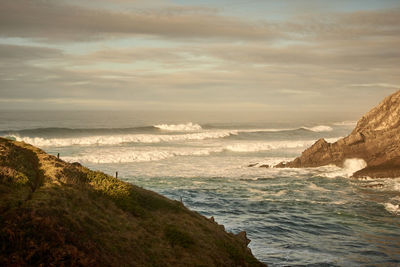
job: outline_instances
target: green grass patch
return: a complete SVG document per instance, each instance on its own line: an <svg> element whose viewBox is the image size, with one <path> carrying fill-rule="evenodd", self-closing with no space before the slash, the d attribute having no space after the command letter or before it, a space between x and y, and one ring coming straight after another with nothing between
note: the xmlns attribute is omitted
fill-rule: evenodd
<svg viewBox="0 0 400 267"><path fill-rule="evenodd" d="M165 237L168 241L171 246L173 247L177 245L180 246L184 248L188 248L192 246L195 242L192 236L189 234L178 229L175 225L169 225L165 227L164 231Z"/></svg>

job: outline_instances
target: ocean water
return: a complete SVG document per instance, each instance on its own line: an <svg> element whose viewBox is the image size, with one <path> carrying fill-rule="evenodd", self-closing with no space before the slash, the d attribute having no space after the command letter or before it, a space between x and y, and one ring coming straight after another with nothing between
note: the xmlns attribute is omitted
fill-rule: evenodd
<svg viewBox="0 0 400 267"><path fill-rule="evenodd" d="M71 162L77 161L90 168L100 170L112 175L118 170L120 179L157 192L170 198L183 201L186 206L208 217L212 216L230 232L246 231L251 240L250 247L258 259L273 266L400 266L400 179L350 179L351 174L365 165L360 159L348 159L344 168L326 166L318 168L290 169L265 168L283 161L291 160L321 137L331 142L350 133L355 126L354 122L298 123L241 122L218 121L205 119L190 122L146 114L132 114L97 112L0 112L0 136L6 136L38 146L52 154L60 153L62 159Z"/></svg>

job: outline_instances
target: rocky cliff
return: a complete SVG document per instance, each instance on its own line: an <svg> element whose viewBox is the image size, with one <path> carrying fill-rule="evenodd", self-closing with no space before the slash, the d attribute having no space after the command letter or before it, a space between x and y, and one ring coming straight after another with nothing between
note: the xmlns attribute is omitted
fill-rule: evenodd
<svg viewBox="0 0 400 267"><path fill-rule="evenodd" d="M223 226L215 222L187 209L182 203L168 199L155 193L124 182L100 172L91 171L77 163L69 164L30 145L0 138L0 266L266 266L255 259L247 246L249 242L244 231L236 235L225 231Z"/></svg>
<svg viewBox="0 0 400 267"><path fill-rule="evenodd" d="M400 177L400 91L397 92L387 97L376 107L363 116L358 122L355 128L350 135L341 139L334 143L329 143L322 139L318 140L315 144L303 152L301 156L290 162L282 162L274 167L291 167L295 168L306 167L316 167L330 164L334 164L341 167L346 159L353 158L361 158L368 164L365 168L353 174L354 177L359 177L366 176L378 178L387 177Z"/></svg>

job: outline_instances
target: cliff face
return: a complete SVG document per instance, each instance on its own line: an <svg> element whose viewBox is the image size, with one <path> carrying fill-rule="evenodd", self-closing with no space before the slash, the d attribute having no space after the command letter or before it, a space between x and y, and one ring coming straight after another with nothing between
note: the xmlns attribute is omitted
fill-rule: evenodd
<svg viewBox="0 0 400 267"><path fill-rule="evenodd" d="M303 152L301 156L290 162L278 164L276 167L291 167L295 168L304 167L316 167L330 164L334 164L341 167L346 159L353 158L360 158L366 161L367 167L355 173L354 177L368 176L377 178L382 177L400 177L400 91L398 91L384 99L381 103L366 114L358 121L357 125L350 135L331 144L322 139L318 140L315 144Z"/></svg>
<svg viewBox="0 0 400 267"><path fill-rule="evenodd" d="M30 145L0 138L0 266L7 266L148 266L265 266L254 258L247 246L249 242L244 231L236 235L225 232L224 227L186 208L179 202L170 200L155 193L124 182L100 172L91 171L77 163L71 164L62 161Z"/></svg>

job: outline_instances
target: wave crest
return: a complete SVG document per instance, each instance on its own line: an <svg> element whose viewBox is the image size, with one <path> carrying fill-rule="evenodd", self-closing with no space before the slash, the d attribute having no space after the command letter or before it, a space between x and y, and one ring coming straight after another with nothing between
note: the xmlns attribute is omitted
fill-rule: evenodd
<svg viewBox="0 0 400 267"><path fill-rule="evenodd" d="M125 143L149 143L172 142L191 140L217 139L233 135L237 135L238 131L212 131L208 132L176 135L163 135L141 134L118 135L93 136L74 138L48 138L48 139L40 137L28 137L12 136L18 141L22 141L40 147L46 147L50 146L55 147L60 147L78 145L83 145L87 146L94 145L115 145Z"/></svg>
<svg viewBox="0 0 400 267"><path fill-rule="evenodd" d="M285 149L296 148L301 148L306 147L312 145L314 141L312 140L308 140L306 141L277 141L273 142L255 143L239 143L226 146L226 150L228 150L234 152L251 152L266 151L278 149L282 149L287 148Z"/></svg>
<svg viewBox="0 0 400 267"><path fill-rule="evenodd" d="M146 150L134 148L133 147L127 148L120 147L116 148L102 148L96 152L86 153L80 155L68 157L63 157L63 159L72 162L74 161L96 163L119 163L138 162L157 161L179 156L207 156L213 153L220 153L228 151L237 153L250 152L266 151L285 148L301 148L314 142L312 141L299 141L287 142L281 141L279 142L251 143L237 143L225 146L221 146L198 148L188 148L182 149L170 147L168 148L154 148L151 150Z"/></svg>
<svg viewBox="0 0 400 267"><path fill-rule="evenodd" d="M162 130L171 131L198 131L202 129L202 128L199 124L195 124L191 122L184 124L164 124L154 125L155 128L158 128Z"/></svg>
<svg viewBox="0 0 400 267"><path fill-rule="evenodd" d="M94 153L90 153L82 155L76 156L70 156L62 157L65 161L72 162L76 161L86 163L98 163L102 164L111 163L123 163L142 162L157 161L179 156L207 156L214 152L221 152L221 149L214 148L206 148L204 149L199 149L195 150L191 149L177 150L156 150L144 151L128 149L126 150L121 150L107 149Z"/></svg>
<svg viewBox="0 0 400 267"><path fill-rule="evenodd" d="M333 128L329 126L323 125L317 125L319 126L309 127L300 127L303 129L315 132L329 132L333 130Z"/></svg>
<svg viewBox="0 0 400 267"><path fill-rule="evenodd" d="M333 165L329 165L320 167L317 167L317 169L324 170L323 176L328 178L345 177L349 178L356 172L366 167L367 163L362 159L358 158L352 158L350 159L346 159L343 164L343 168L339 168L339 167Z"/></svg>

